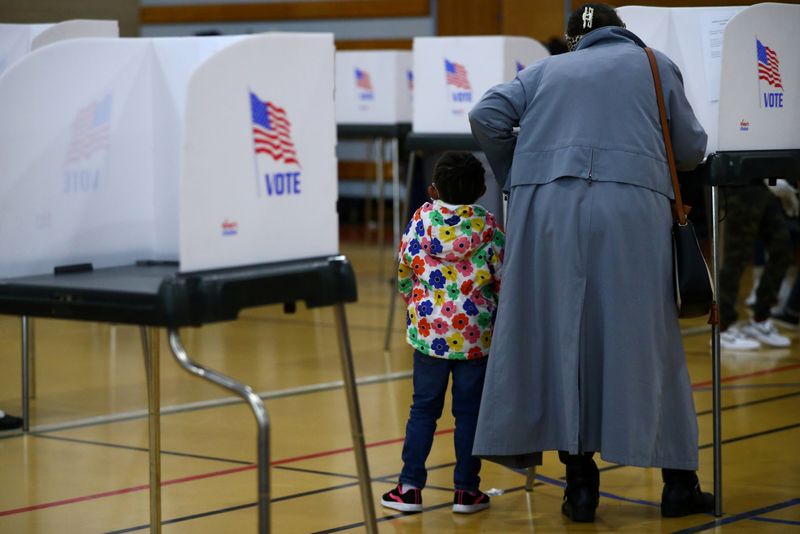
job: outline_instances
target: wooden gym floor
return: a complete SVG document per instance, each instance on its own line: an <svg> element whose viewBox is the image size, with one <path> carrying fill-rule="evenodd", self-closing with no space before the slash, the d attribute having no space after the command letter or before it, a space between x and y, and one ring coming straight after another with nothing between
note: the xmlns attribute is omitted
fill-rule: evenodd
<svg viewBox="0 0 800 534"><path fill-rule="evenodd" d="M563 470L554 453L547 453L533 493L525 493L523 475L484 461L482 489L495 492L490 509L467 517L452 514L453 421L446 407L428 464L430 473L422 514L405 515L380 508L379 496L394 485L401 466L400 453L411 394L410 349L403 341L402 314L399 298L390 353L383 353L392 253L387 249L381 258L373 245L343 244L343 252L352 259L358 278L359 302L347 307L375 499L380 532L543 532L618 531L699 532L719 528L727 532L800 532L800 341L794 331L792 349L723 355L724 518L702 515L663 521L658 510L661 489L660 472L601 463L601 501L596 524L574 525L560 515ZM145 379L138 328L36 319L36 398L32 402L34 432L24 436L17 432L0 433L0 533L147 532L148 515L148 465ZM265 395L272 424L272 528L275 533L364 532L332 309L306 310L300 305L295 315L284 315L279 307L247 310L238 321L183 331L188 354L201 363L240 379ZM162 512L165 532L254 532L256 528L255 422L247 406L227 401L228 394L185 373L172 359L162 333L161 352L162 407ZM684 337L700 424L700 479L706 491L712 488L710 354L707 334ZM20 320L3 315L0 319L0 409L20 415ZM700 320L682 326L699 327Z"/></svg>

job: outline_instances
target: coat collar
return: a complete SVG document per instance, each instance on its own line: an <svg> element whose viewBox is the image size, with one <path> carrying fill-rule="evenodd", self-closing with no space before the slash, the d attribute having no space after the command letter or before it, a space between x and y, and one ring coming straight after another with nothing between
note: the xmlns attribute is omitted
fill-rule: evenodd
<svg viewBox="0 0 800 534"><path fill-rule="evenodd" d="M630 42L642 47L646 46L642 40L632 32L624 28L615 26L606 26L592 31L584 35L576 47L576 51L584 49L599 43L615 43Z"/></svg>

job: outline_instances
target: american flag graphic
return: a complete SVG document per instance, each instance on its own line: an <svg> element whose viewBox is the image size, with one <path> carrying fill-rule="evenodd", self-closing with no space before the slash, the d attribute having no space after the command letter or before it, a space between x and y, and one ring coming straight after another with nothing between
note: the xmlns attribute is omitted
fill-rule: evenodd
<svg viewBox="0 0 800 534"><path fill-rule="evenodd" d="M759 79L767 81L772 87L783 89L778 60L777 55L772 49L763 45L759 39L756 39L756 43L758 64L758 71Z"/></svg>
<svg viewBox="0 0 800 534"><path fill-rule="evenodd" d="M80 110L73 121L71 139L66 158L66 163L76 163L86 159L99 150L107 148L109 144L111 108L112 99L110 94L101 100L93 102Z"/></svg>
<svg viewBox="0 0 800 534"><path fill-rule="evenodd" d="M471 90L471 88L466 70L463 65L454 62L450 62L445 58L446 84L451 85L466 90Z"/></svg>
<svg viewBox="0 0 800 534"><path fill-rule="evenodd" d="M414 82L413 71L411 70L407 70L406 72L406 76L408 88L412 92L414 88Z"/></svg>
<svg viewBox="0 0 800 534"><path fill-rule="evenodd" d="M254 93L250 92L250 97L252 113L252 122L255 154L261 153L269 155L274 161L282 161L288 164L300 165L294 145L291 138L291 123L288 119L285 110L270 102L261 101Z"/></svg>
<svg viewBox="0 0 800 534"><path fill-rule="evenodd" d="M525 65L523 65L520 61L516 61L516 72L518 73L523 70L525 69Z"/></svg>
<svg viewBox="0 0 800 534"><path fill-rule="evenodd" d="M357 68L355 70L356 87L368 91L373 91L373 88L369 74L367 72Z"/></svg>

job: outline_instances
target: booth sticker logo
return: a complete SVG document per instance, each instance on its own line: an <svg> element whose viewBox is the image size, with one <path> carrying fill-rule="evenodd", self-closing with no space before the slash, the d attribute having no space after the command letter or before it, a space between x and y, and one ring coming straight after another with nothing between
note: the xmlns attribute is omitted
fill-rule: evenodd
<svg viewBox="0 0 800 534"><path fill-rule="evenodd" d="M285 109L269 101L263 101L251 91L250 98L252 117L252 130L255 162L258 181L258 194L261 195L261 183L264 182L266 197L300 195L300 181L301 173L297 170L301 167L291 134L291 123Z"/></svg>
<svg viewBox="0 0 800 534"><path fill-rule="evenodd" d="M760 98L759 104L761 108L783 108L783 98L784 92L780 71L780 65L777 54L773 49L765 45L756 37L757 67ZM766 82L766 88L763 87L762 81Z"/></svg>
<svg viewBox="0 0 800 534"><path fill-rule="evenodd" d="M369 73L366 71L355 67L354 75L355 73L355 80L358 98L363 101L370 101L374 99L374 90Z"/></svg>
<svg viewBox="0 0 800 534"><path fill-rule="evenodd" d="M232 236L238 234L238 223L234 221L230 221L227 217L221 224L222 236Z"/></svg>
<svg viewBox="0 0 800 534"><path fill-rule="evenodd" d="M472 102L472 92L467 70L463 65L445 59L444 62L446 78L446 85L449 90L449 94L451 102L460 104Z"/></svg>
<svg viewBox="0 0 800 534"><path fill-rule="evenodd" d="M82 193L89 193L100 189L101 168L105 163L105 159L101 156L106 155L109 147L112 100L111 93L101 99L94 101L78 111L71 125L70 140L64 163L63 192L67 194Z"/></svg>
<svg viewBox="0 0 800 534"><path fill-rule="evenodd" d="M745 132L749 131L750 124L747 120L742 119L739 124L739 130L743 132Z"/></svg>

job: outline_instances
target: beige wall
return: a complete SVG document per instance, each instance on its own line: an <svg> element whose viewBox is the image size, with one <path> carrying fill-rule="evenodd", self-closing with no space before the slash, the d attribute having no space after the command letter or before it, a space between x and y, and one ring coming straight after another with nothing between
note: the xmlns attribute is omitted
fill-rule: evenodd
<svg viewBox="0 0 800 534"><path fill-rule="evenodd" d="M69 19L101 19L118 20L120 27L120 35L124 37L134 37L139 35L139 0L0 0L0 23L37 23L58 22Z"/></svg>

